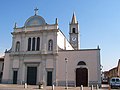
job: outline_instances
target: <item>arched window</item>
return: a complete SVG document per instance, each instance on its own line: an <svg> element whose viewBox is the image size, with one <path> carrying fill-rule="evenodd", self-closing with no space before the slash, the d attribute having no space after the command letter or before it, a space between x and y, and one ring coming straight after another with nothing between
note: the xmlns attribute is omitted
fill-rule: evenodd
<svg viewBox="0 0 120 90"><path fill-rule="evenodd" d="M32 51L35 51L35 36L32 40Z"/></svg>
<svg viewBox="0 0 120 90"><path fill-rule="evenodd" d="M37 39L36 50L39 51L40 47L40 38L38 37Z"/></svg>
<svg viewBox="0 0 120 90"><path fill-rule="evenodd" d="M72 33L76 33L75 30L75 28L73 28L72 31Z"/></svg>
<svg viewBox="0 0 120 90"><path fill-rule="evenodd" d="M28 51L32 50L31 49L31 38L29 38L28 41Z"/></svg>
<svg viewBox="0 0 120 90"><path fill-rule="evenodd" d="M53 49L53 40L50 39L48 42L48 51L52 51Z"/></svg>
<svg viewBox="0 0 120 90"><path fill-rule="evenodd" d="M87 64L83 61L81 61L76 65L85 65Z"/></svg>
<svg viewBox="0 0 120 90"><path fill-rule="evenodd" d="M16 52L20 51L20 42L18 40L16 43L16 51L15 49Z"/></svg>

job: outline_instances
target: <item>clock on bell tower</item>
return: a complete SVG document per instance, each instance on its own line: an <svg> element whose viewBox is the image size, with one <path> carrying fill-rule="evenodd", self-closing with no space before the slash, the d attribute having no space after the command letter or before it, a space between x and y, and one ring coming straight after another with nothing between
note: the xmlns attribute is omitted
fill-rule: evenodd
<svg viewBox="0 0 120 90"><path fill-rule="evenodd" d="M79 37L80 39L79 34L79 28L78 21L76 19L75 13L73 13L73 15L71 23L68 25L70 25L69 34L70 43L76 51L77 50L78 50L80 46L79 43Z"/></svg>

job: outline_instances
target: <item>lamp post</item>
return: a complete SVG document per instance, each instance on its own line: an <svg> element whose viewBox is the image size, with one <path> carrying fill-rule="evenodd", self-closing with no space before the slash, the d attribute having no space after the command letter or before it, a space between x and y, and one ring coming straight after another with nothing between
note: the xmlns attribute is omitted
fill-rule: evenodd
<svg viewBox="0 0 120 90"><path fill-rule="evenodd" d="M65 58L65 89L68 89L68 85L67 76L67 64L68 60L69 59Z"/></svg>

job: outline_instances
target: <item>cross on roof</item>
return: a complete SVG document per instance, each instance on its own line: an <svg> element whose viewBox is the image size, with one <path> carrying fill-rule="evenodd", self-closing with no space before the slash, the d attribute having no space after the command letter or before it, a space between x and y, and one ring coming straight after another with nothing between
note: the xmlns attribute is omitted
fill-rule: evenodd
<svg viewBox="0 0 120 90"><path fill-rule="evenodd" d="M35 11L35 15L39 14L38 13L38 8L37 7L33 10Z"/></svg>

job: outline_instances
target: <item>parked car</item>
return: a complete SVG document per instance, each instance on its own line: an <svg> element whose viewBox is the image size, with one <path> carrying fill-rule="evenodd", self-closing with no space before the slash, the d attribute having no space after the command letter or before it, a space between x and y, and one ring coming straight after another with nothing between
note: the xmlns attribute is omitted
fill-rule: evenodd
<svg viewBox="0 0 120 90"><path fill-rule="evenodd" d="M109 81L108 78L103 78L102 80L102 84L108 84Z"/></svg>
<svg viewBox="0 0 120 90"><path fill-rule="evenodd" d="M118 77L114 77L110 79L110 84L111 88L120 88L120 78Z"/></svg>

